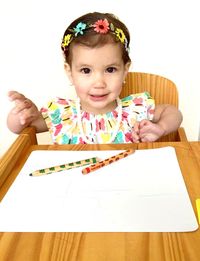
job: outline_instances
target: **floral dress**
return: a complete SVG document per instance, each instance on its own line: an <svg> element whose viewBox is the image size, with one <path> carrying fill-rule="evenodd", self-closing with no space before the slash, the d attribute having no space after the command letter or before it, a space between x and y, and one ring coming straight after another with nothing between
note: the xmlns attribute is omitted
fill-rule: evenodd
<svg viewBox="0 0 200 261"><path fill-rule="evenodd" d="M82 144L86 143L81 134L81 130L78 121L77 109L75 100L56 98L49 102L46 108L44 106L41 110L44 119L55 144ZM131 95L122 99L121 98L122 110L122 119L117 133L112 143L132 143L132 129L135 123L144 119L152 120L154 114L155 104L149 93L145 92ZM82 111L81 112L81 116L82 129L89 142L87 143L97 143L101 144L108 143L112 134L115 130L115 126L117 125L118 113L118 108L116 107L113 111L98 115Z"/></svg>

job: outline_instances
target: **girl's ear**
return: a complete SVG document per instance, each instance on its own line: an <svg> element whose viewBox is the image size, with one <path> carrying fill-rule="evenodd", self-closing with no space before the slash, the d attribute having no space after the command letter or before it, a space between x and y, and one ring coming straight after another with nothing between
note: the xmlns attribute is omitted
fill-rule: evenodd
<svg viewBox="0 0 200 261"><path fill-rule="evenodd" d="M125 65L124 79L125 80L127 75L129 71L130 65L131 67L131 62L127 62Z"/></svg>
<svg viewBox="0 0 200 261"><path fill-rule="evenodd" d="M64 63L64 67L65 71L66 72L70 82L73 84L73 81L71 72L71 68L69 64L68 63Z"/></svg>

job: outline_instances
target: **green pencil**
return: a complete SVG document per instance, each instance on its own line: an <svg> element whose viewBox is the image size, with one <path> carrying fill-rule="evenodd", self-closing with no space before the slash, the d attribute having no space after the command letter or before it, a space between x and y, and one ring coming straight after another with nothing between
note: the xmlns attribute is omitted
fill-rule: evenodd
<svg viewBox="0 0 200 261"><path fill-rule="evenodd" d="M91 164L97 163L100 159L96 158L98 157L92 157L94 158L90 158L73 162L72 162L65 164L54 166L48 168L40 169L35 171L28 175L31 176L38 176L47 175L52 173L59 172L64 170L68 170L70 169L79 167Z"/></svg>

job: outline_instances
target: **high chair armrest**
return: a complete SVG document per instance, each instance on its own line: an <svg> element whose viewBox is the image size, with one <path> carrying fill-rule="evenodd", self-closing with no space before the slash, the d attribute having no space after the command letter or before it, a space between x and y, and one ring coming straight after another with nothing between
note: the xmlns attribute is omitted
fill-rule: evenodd
<svg viewBox="0 0 200 261"><path fill-rule="evenodd" d="M177 131L179 140L182 141L188 141L185 131L183 127L180 127Z"/></svg>

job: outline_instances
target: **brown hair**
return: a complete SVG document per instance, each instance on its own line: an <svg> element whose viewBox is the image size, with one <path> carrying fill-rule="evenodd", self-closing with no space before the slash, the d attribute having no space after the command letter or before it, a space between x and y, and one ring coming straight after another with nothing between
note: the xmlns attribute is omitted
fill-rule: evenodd
<svg viewBox="0 0 200 261"><path fill-rule="evenodd" d="M64 55L65 61L70 65L72 57L71 52L73 45L78 44L86 46L93 48L102 46L108 43L115 43L121 45L122 54L122 58L125 64L131 61L128 51L129 47L130 40L130 36L129 32L127 28L117 17L112 14L107 13L92 12L94 13L88 13L78 18L71 23L64 33L61 47ZM72 34L72 32L80 22L81 23L92 25L99 20L103 20L106 19L110 25L114 26L114 28L118 28L122 30L125 36L126 40L126 47L119 39L111 30L106 33L99 33L95 32L94 28L90 26L82 33L76 34L65 47L63 45L65 37Z"/></svg>

